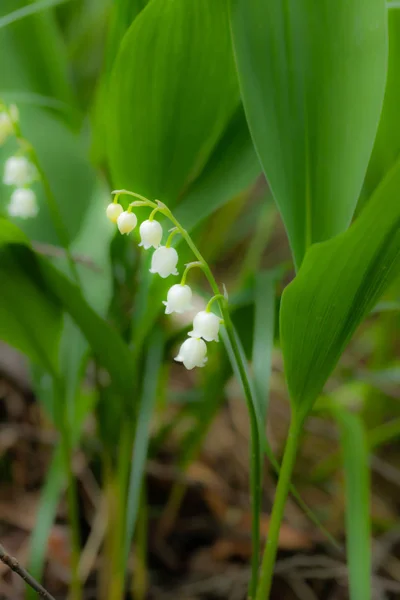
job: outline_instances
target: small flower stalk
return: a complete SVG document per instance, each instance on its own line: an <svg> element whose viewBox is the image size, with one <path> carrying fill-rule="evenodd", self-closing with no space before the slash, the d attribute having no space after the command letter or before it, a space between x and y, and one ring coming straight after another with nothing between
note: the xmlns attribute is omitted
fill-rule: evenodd
<svg viewBox="0 0 400 600"><path fill-rule="evenodd" d="M217 286L207 265L195 247L187 233L178 223L166 205L158 201L153 202L137 194L123 190L115 191L115 200L106 207L106 216L111 222L116 223L121 234L129 234L134 230L137 224L137 216L131 209L141 207L153 207L149 219L143 221L139 227L140 239L139 246L146 250L154 248L151 261L150 273L157 274L164 279L172 275L177 276L179 257L177 250L171 246L172 240L177 234L181 234L199 260L187 264L182 276L180 283L172 285L167 292L167 298L163 301L166 315L174 313L181 314L192 309L192 288L185 283L189 271L195 267L200 267L206 274L214 290ZM183 364L186 369L191 370L197 367L202 368L207 362L207 343L218 340L220 327L223 322L219 316L211 312L211 305L217 300L226 302L226 298L218 293L211 298L207 305L206 309L199 312L194 317L192 330L188 334L188 338L183 342L177 355L175 361ZM165 244L161 245L163 234L163 229L161 225L154 217L158 212L170 219L174 225ZM131 203L126 211L118 201L120 194L127 194L140 199Z"/></svg>

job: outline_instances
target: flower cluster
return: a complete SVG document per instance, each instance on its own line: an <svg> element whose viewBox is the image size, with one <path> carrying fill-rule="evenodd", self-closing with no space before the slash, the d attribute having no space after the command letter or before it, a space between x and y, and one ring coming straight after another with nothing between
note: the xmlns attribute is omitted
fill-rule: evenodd
<svg viewBox="0 0 400 600"><path fill-rule="evenodd" d="M37 172L35 167L28 158L21 154L18 154L7 159L4 170L3 181L4 185L14 186L15 188L11 195L10 202L8 206L8 212L11 217L30 218L37 216L38 208L36 196L33 190L29 187L37 178ZM18 109L15 105L11 105L9 109L0 109L0 146L15 132L15 127L18 123L19 117Z"/></svg>
<svg viewBox="0 0 400 600"><path fill-rule="evenodd" d="M221 318L209 310L214 299L210 300L205 310L198 312L194 318L192 331L188 334L188 338L181 346L175 360L182 363L189 371L195 367L203 367L207 361L207 347L206 342L217 341L221 322ZM155 207L148 220L143 221L139 229L141 241L138 245L145 249L154 248L151 264L150 272L165 278L171 275L178 275L177 265L179 256L176 249L170 246L172 237L180 231L176 228L172 229L165 245L161 245L163 230L161 224L153 218L159 209ZM190 263L186 268L180 283L174 285L168 290L167 298L164 302L166 314L176 313L180 314L192 309L192 290L186 283L187 272L199 263ZM132 211L132 205L125 212L118 202L118 196L116 196L114 202L108 205L106 212L108 218L111 222L116 223L121 234L128 234L133 231L137 224L137 217ZM143 202L138 204L142 205L147 203Z"/></svg>

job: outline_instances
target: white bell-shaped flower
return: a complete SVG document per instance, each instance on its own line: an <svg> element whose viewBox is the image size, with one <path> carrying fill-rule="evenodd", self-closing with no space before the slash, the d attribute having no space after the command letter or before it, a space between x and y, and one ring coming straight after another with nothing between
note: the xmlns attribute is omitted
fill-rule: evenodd
<svg viewBox="0 0 400 600"><path fill-rule="evenodd" d="M163 304L166 306L165 313L168 314L175 312L180 314L192 308L191 302L192 298L192 290L188 285L176 284L171 287L168 292L167 297L167 301L163 301Z"/></svg>
<svg viewBox="0 0 400 600"><path fill-rule="evenodd" d="M35 180L37 173L35 167L26 157L20 156L13 156L8 159L5 164L3 183L7 185L14 185L17 187L22 187L31 183Z"/></svg>
<svg viewBox="0 0 400 600"><path fill-rule="evenodd" d="M178 354L174 360L178 362L182 362L189 371L195 367L203 367L207 361L207 347L204 341L199 338L188 338L181 346Z"/></svg>
<svg viewBox="0 0 400 600"><path fill-rule="evenodd" d="M152 257L152 261L150 271L152 273L158 273L162 278L166 278L170 275L179 275L176 267L178 260L178 254L176 250L171 247L161 246L155 250Z"/></svg>
<svg viewBox="0 0 400 600"><path fill-rule="evenodd" d="M200 311L195 317L193 323L193 329L188 335L192 337L198 338L202 338L207 341L218 341L218 336L221 319L218 316L211 312L204 311Z"/></svg>
<svg viewBox="0 0 400 600"><path fill-rule="evenodd" d="M106 215L109 220L114 223L117 223L118 218L121 214L123 211L123 207L118 203L110 203L107 207L106 211Z"/></svg>
<svg viewBox="0 0 400 600"><path fill-rule="evenodd" d="M138 246L143 246L144 249L148 249L151 247L158 248L161 242L163 232L161 224L157 221L153 220L146 220L140 225L140 229L141 241Z"/></svg>
<svg viewBox="0 0 400 600"><path fill-rule="evenodd" d="M124 211L117 217L117 222L118 228L121 234L128 234L133 231L137 224L137 216L132 212Z"/></svg>
<svg viewBox="0 0 400 600"><path fill-rule="evenodd" d="M18 188L12 193L9 205L8 206L8 212L11 217L17 217L25 219L35 217L39 211L35 193L31 189L25 188Z"/></svg>
<svg viewBox="0 0 400 600"><path fill-rule="evenodd" d="M9 115L6 111L2 111L1 113L0 111L0 145L2 145L11 134L12 136L13 130L13 125L11 119Z"/></svg>

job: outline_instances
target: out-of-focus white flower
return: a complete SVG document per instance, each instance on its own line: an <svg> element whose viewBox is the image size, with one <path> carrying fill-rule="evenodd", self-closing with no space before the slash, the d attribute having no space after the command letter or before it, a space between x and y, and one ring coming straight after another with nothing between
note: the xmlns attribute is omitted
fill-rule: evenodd
<svg viewBox="0 0 400 600"><path fill-rule="evenodd" d="M24 156L13 156L8 159L5 164L3 183L7 185L14 185L17 187L22 187L30 184L36 179L37 173L35 166Z"/></svg>
<svg viewBox="0 0 400 600"><path fill-rule="evenodd" d="M161 246L155 250L152 257L152 261L150 271L152 273L158 273L162 278L166 278L170 275L179 275L176 267L178 260L178 254L176 250L171 247Z"/></svg>
<svg viewBox="0 0 400 600"><path fill-rule="evenodd" d="M178 362L182 362L189 371L195 367L203 367L207 361L207 348L205 342L199 338L188 338L181 346L178 354L174 360Z"/></svg>
<svg viewBox="0 0 400 600"><path fill-rule="evenodd" d="M9 216L26 219L35 217L37 214L39 209L38 207L35 193L30 189L26 188L18 188L12 193L8 209Z"/></svg>
<svg viewBox="0 0 400 600"><path fill-rule="evenodd" d="M162 227L159 222L154 220L153 221L147 220L140 225L141 244L140 242L139 246L143 246L144 249L148 249L151 247L158 248L160 244L162 238L163 232Z"/></svg>
<svg viewBox="0 0 400 600"><path fill-rule="evenodd" d="M167 297L167 301L163 301L163 304L166 306L165 313L168 314L175 312L180 314L192 308L191 302L192 298L192 290L188 285L176 284L171 287L168 292Z"/></svg>
<svg viewBox="0 0 400 600"><path fill-rule="evenodd" d="M205 311L200 311L195 317L193 323L193 329L188 335L192 337L198 338L200 337L207 341L218 341L218 336L221 319L213 313Z"/></svg>
<svg viewBox="0 0 400 600"><path fill-rule="evenodd" d="M0 145L2 145L6 140L13 132L13 126L12 122L8 113L4 111L0 112Z"/></svg>
<svg viewBox="0 0 400 600"><path fill-rule="evenodd" d="M118 216L117 221L118 228L121 234L129 234L136 226L137 222L137 218L135 214L131 212L125 211Z"/></svg>
<svg viewBox="0 0 400 600"><path fill-rule="evenodd" d="M106 211L106 215L109 220L114 223L117 223L118 218L121 214L123 211L123 207L118 203L110 203L107 207Z"/></svg>

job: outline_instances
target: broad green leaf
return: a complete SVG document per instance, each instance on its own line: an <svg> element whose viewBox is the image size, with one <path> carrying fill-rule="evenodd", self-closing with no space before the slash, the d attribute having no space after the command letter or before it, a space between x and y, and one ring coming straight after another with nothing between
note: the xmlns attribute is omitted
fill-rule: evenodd
<svg viewBox="0 0 400 600"><path fill-rule="evenodd" d="M188 184L200 173L215 145L238 106L239 94L231 47L226 0L153 0L141 12L125 35L111 77L108 102L103 114L107 122L109 162L115 187L130 189L149 197L157 197L172 205Z"/></svg>
<svg viewBox="0 0 400 600"><path fill-rule="evenodd" d="M28 239L21 229L18 228L15 224L10 221L0 218L0 247L7 244L24 244L29 245L29 241Z"/></svg>
<svg viewBox="0 0 400 600"><path fill-rule="evenodd" d="M286 226L296 265L300 265L310 244L328 239L346 229L350 223L362 185L378 124L385 86L387 53L387 22L385 0L336 0L287 0L230 0L233 38L242 97L255 147Z"/></svg>
<svg viewBox="0 0 400 600"><path fill-rule="evenodd" d="M242 107L240 105L213 151L200 175L192 184L174 212L176 217L189 232L202 221L224 205L235 196L245 190L255 181L261 170L250 136Z"/></svg>
<svg viewBox="0 0 400 600"><path fill-rule="evenodd" d="M64 310L69 313L88 341L96 358L103 367L107 369L114 385L118 388L120 392L128 396L132 393L133 383L131 374L132 370L132 355L129 349L115 330L108 325L87 303L78 287L47 261L38 258L40 270L49 288L57 297Z"/></svg>
<svg viewBox="0 0 400 600"><path fill-rule="evenodd" d="M44 289L43 281L32 260L28 261L23 268L10 246L0 249L0 279L1 283L0 306L0 338L4 341L18 349L49 373L54 374L58 372L58 362L57 358L59 341L61 329L61 311L56 299ZM26 276L25 269L31 270L31 276ZM23 247L14 247L19 249Z"/></svg>
<svg viewBox="0 0 400 600"><path fill-rule="evenodd" d="M307 415L356 328L384 292L399 274L400 266L400 160L386 177L351 228L346 232L329 241L312 246L308 252L297 276L283 292L280 313L281 340L284 357L286 377L294 410L303 418Z"/></svg>
<svg viewBox="0 0 400 600"><path fill-rule="evenodd" d="M364 196L367 200L373 191L397 160L400 154L400 117L398 108L400 104L400 72L399 68L400 58L400 10L389 10L389 51L388 70L386 88L381 117L377 134L366 177L364 188Z"/></svg>
<svg viewBox="0 0 400 600"><path fill-rule="evenodd" d="M369 458L364 428L361 419L356 415L339 408L333 408L332 412L339 425L345 477L346 517L347 559L348 564L350 597L351 600L371 600L371 543Z"/></svg>

